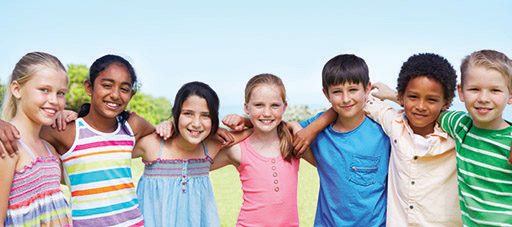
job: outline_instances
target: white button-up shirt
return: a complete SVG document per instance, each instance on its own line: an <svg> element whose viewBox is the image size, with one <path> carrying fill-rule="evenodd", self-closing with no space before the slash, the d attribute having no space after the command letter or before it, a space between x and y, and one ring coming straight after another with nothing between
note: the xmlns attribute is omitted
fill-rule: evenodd
<svg viewBox="0 0 512 227"><path fill-rule="evenodd" d="M389 136L391 144L391 153L389 166L388 181L387 226L397 227L402 226L462 226L457 184L455 143L453 139L440 129L439 124L435 125L434 132L428 136L430 144L422 148L415 141L414 134L407 121L403 110L396 110L379 100L371 98L364 109L370 117L381 125L385 133Z"/></svg>

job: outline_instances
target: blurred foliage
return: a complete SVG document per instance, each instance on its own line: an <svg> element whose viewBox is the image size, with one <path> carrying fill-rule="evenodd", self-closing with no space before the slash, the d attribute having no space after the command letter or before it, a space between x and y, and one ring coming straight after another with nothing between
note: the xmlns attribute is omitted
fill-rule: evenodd
<svg viewBox="0 0 512 227"><path fill-rule="evenodd" d="M146 119L151 124L155 125L164 120L168 119L171 114L171 102L161 96L157 98L139 91L132 98L127 106L127 110L135 111L139 115ZM66 97L66 108L71 110L78 111L79 107L84 103L90 103L90 98L86 93L82 83L88 78L89 69L84 65L77 65L71 64L68 65L69 85L69 91Z"/></svg>
<svg viewBox="0 0 512 227"><path fill-rule="evenodd" d="M322 111L325 111L325 109L316 109L310 108L306 105L301 105L303 106L288 106L283 116L283 120L287 121L288 122L298 121L302 121L310 118L314 116L318 113Z"/></svg>

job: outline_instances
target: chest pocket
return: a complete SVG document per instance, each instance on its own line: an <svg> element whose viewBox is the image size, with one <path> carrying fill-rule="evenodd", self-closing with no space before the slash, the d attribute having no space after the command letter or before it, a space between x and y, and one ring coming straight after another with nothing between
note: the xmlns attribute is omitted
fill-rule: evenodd
<svg viewBox="0 0 512 227"><path fill-rule="evenodd" d="M349 181L359 185L366 186L374 184L377 176L378 166L381 157L376 157L360 155L353 155L351 165L350 163Z"/></svg>

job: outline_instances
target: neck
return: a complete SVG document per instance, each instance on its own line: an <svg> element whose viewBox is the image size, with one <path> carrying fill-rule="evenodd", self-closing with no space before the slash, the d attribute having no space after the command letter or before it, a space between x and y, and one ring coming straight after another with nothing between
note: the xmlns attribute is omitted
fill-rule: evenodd
<svg viewBox="0 0 512 227"><path fill-rule="evenodd" d="M41 129L41 124L39 124L25 117L18 115L17 115L9 122L11 123L15 126L20 133L20 135L25 141L28 140L39 140L40 138L39 134Z"/></svg>
<svg viewBox="0 0 512 227"><path fill-rule="evenodd" d="M181 136L182 135L177 135L172 141L172 146L179 151L184 151L182 152L190 153L195 151L202 145L201 143L197 144L193 144L188 141Z"/></svg>
<svg viewBox="0 0 512 227"><path fill-rule="evenodd" d="M83 118L87 123L88 124L95 129L102 132L114 132L117 128L117 119L115 118L105 118L96 113L91 109L89 113L85 116Z"/></svg>
<svg viewBox="0 0 512 227"><path fill-rule="evenodd" d="M348 132L353 130L359 126L363 122L367 115L363 112L351 118L346 118L340 117L338 114L338 118L333 126L333 130L340 132Z"/></svg>
<svg viewBox="0 0 512 227"><path fill-rule="evenodd" d="M255 140L266 141L279 140L279 137L277 131L277 126L274 130L267 132L262 131L258 130L255 128L252 135L251 136L251 141L257 141Z"/></svg>

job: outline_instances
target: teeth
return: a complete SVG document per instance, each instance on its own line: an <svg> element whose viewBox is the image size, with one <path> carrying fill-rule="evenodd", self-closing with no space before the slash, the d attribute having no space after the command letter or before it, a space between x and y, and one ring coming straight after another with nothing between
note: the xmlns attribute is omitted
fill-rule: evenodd
<svg viewBox="0 0 512 227"><path fill-rule="evenodd" d="M119 105L112 103L107 103L109 102L105 103L109 106L113 107L117 107Z"/></svg>
<svg viewBox="0 0 512 227"><path fill-rule="evenodd" d="M271 123L273 121L269 120L262 120L263 123Z"/></svg>
<svg viewBox="0 0 512 227"><path fill-rule="evenodd" d="M46 112L52 113L52 114L56 112L55 110L51 109L45 109Z"/></svg>
<svg viewBox="0 0 512 227"><path fill-rule="evenodd" d="M202 131L189 130L190 133L195 136L199 135L201 132Z"/></svg>

